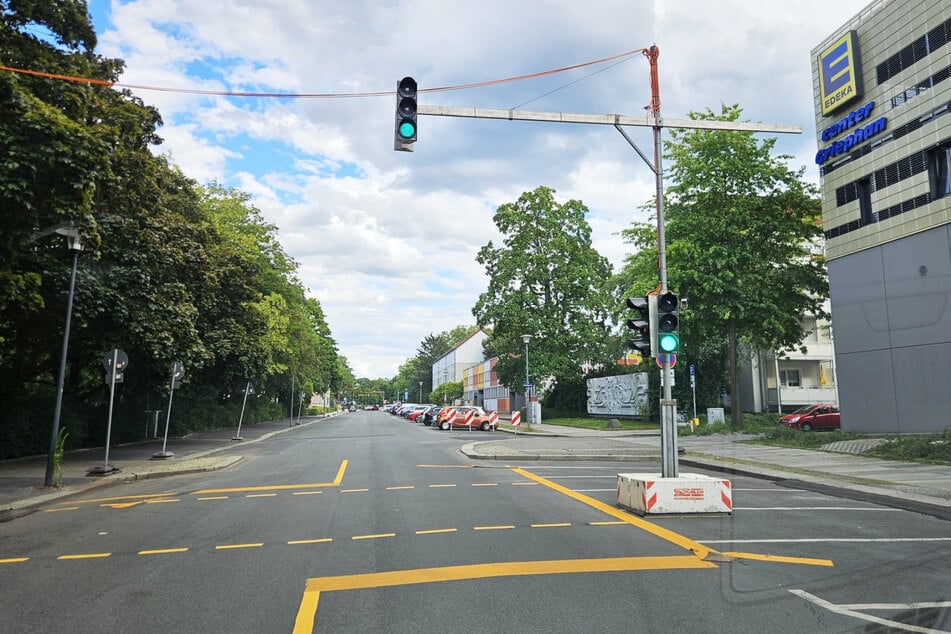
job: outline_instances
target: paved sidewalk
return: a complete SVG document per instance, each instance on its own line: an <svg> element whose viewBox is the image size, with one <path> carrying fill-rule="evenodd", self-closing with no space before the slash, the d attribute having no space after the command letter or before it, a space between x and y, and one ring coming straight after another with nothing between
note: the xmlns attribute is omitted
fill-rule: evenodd
<svg viewBox="0 0 951 634"><path fill-rule="evenodd" d="M702 468L781 481L794 481L798 485L846 493L851 497L873 500L896 507L919 510L951 520L951 466L889 461L860 454L876 444L865 440L831 445L835 450L809 450L774 447L743 442L754 436L740 434L703 436L683 436L678 438L678 446L681 451L678 461L679 473L690 472L690 468ZM656 460L656 471L660 473L660 438L658 434L628 431L592 431L541 424L533 426L533 433L519 432L517 437L503 427L493 440L479 440L463 447L463 453L472 458L504 460L510 462L533 460L584 460L631 461Z"/></svg>
<svg viewBox="0 0 951 634"><path fill-rule="evenodd" d="M106 469L104 448L68 452L63 458L61 487L44 487L47 458L42 456L0 462L0 521L14 517L31 508L58 499L86 492L90 490L127 481L224 469L240 461L242 445L255 442L317 422L326 417L303 417L295 420L287 419L242 426L240 440L235 440L236 427L192 434L181 438L169 438L165 444L162 438L110 448L109 465L119 470L105 475L89 475L91 471ZM157 459L152 456L162 453L163 443L169 457Z"/></svg>

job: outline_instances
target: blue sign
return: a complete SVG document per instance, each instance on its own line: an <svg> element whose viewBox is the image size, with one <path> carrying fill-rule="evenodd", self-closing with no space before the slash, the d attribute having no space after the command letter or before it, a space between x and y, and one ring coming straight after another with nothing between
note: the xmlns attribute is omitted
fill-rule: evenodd
<svg viewBox="0 0 951 634"><path fill-rule="evenodd" d="M694 377L696 372L695 365L691 364L689 367L689 375L692 377Z"/></svg>

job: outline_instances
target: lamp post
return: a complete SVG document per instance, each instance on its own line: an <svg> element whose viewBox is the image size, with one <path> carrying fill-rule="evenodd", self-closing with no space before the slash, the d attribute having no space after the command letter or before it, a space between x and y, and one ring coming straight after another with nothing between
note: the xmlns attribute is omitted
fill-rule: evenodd
<svg viewBox="0 0 951 634"><path fill-rule="evenodd" d="M419 381L419 403L422 404L422 388L423 382L421 381Z"/></svg>
<svg viewBox="0 0 951 634"><path fill-rule="evenodd" d="M45 486L52 486L54 478L54 456L58 439L64 386L66 364L73 302L78 262L78 257L83 249L79 232L76 228L65 227L56 230L57 233L66 237L68 250L72 253L73 257L69 287L63 340L57 385L52 432L47 461L45 477Z"/></svg>
<svg viewBox="0 0 951 634"><path fill-rule="evenodd" d="M532 337L530 334L523 334L521 337L525 345L525 389L526 413L527 423L531 424L532 422L533 409L529 400L531 394L529 375L529 342Z"/></svg>

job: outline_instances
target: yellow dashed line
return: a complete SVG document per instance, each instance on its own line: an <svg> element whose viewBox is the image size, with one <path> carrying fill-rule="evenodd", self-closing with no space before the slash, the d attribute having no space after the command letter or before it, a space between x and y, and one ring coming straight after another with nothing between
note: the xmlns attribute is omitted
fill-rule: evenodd
<svg viewBox="0 0 951 634"><path fill-rule="evenodd" d="M597 521L593 522L589 522L589 526L603 526L624 525L630 525L626 522L620 521Z"/></svg>
<svg viewBox="0 0 951 634"><path fill-rule="evenodd" d="M457 486L458 485L452 484L432 484L428 486L430 487L428 488L452 488Z"/></svg>
<svg viewBox="0 0 951 634"><path fill-rule="evenodd" d="M139 555L149 555L164 554L183 553L188 551L188 548L171 548L169 549L143 550L138 552Z"/></svg>
<svg viewBox="0 0 951 634"><path fill-rule="evenodd" d="M454 528L444 528L446 529L441 529L419 530L415 531L415 534L419 535L457 532L458 529Z"/></svg>
<svg viewBox="0 0 951 634"><path fill-rule="evenodd" d="M395 537L397 533L384 533L380 534L358 535L351 538L353 540L362 540L382 538Z"/></svg>
<svg viewBox="0 0 951 634"><path fill-rule="evenodd" d="M202 497L196 499L199 501L223 500L225 500L229 499L229 496L212 496L208 497Z"/></svg>
<svg viewBox="0 0 951 634"><path fill-rule="evenodd" d="M106 558L112 555L109 553L90 553L88 554L64 555L57 557L58 560L76 560L85 559Z"/></svg>
<svg viewBox="0 0 951 634"><path fill-rule="evenodd" d="M569 527L572 525L569 523L549 523L545 524L530 524L530 528L542 528L563 527Z"/></svg>
<svg viewBox="0 0 951 634"><path fill-rule="evenodd" d="M85 503L108 502L122 500L130 500L162 497L176 495L172 492L167 493L147 494L141 495L125 496L105 498L74 500L69 503L78 503L80 504Z"/></svg>
<svg viewBox="0 0 951 634"><path fill-rule="evenodd" d="M72 507L69 507L49 509L46 509L42 512L47 513L52 513L64 511L72 511L80 509L77 505Z"/></svg>
<svg viewBox="0 0 951 634"><path fill-rule="evenodd" d="M515 486L533 486L537 484L536 482L513 482L512 485Z"/></svg>
<svg viewBox="0 0 951 634"><path fill-rule="evenodd" d="M399 486L387 487L386 490L411 490L415 488L414 486L410 485L408 486Z"/></svg>
<svg viewBox="0 0 951 634"><path fill-rule="evenodd" d="M18 558L0 559L0 564L22 563L27 561L30 559L27 557L21 557L23 558Z"/></svg>
<svg viewBox="0 0 951 634"><path fill-rule="evenodd" d="M170 503L179 502L181 499L173 498L163 498L161 499L149 499L144 501L145 504L153 504Z"/></svg>
<svg viewBox="0 0 951 634"><path fill-rule="evenodd" d="M321 490L317 490L315 491L309 491L295 492L291 494L295 496L300 495L311 495L320 494L324 492Z"/></svg>
<svg viewBox="0 0 951 634"><path fill-rule="evenodd" d="M317 538L319 539L296 540L292 540L287 542L288 545L301 545L305 544L326 543L332 542L334 540L331 538Z"/></svg>
<svg viewBox="0 0 951 634"><path fill-rule="evenodd" d="M260 494L250 494L244 497L249 498L256 498L271 497L275 497L278 495L275 493L264 493Z"/></svg>
<svg viewBox="0 0 951 634"><path fill-rule="evenodd" d="M370 490L367 488L357 488L355 489L342 489L338 492L343 493L367 492Z"/></svg>
<svg viewBox="0 0 951 634"><path fill-rule="evenodd" d="M265 544L261 543L247 543L243 544L219 545L214 548L217 550L225 550L233 549L254 548L261 547Z"/></svg>
<svg viewBox="0 0 951 634"><path fill-rule="evenodd" d="M495 526L476 526L472 529L478 531L489 530L500 530L513 529L516 527L513 525L499 525Z"/></svg>
<svg viewBox="0 0 951 634"><path fill-rule="evenodd" d="M491 487L498 486L498 483L472 483L471 486L474 487Z"/></svg>

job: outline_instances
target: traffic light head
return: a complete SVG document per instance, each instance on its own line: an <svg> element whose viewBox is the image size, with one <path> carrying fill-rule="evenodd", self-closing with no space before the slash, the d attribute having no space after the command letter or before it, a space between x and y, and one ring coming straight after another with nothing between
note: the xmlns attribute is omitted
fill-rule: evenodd
<svg viewBox="0 0 951 634"><path fill-rule="evenodd" d="M632 331L631 338L628 342L630 348L637 351L644 357L651 357L652 345L652 337L650 305L649 297L637 297L635 298L627 298L626 303L628 307L634 311L634 316L626 321L627 325Z"/></svg>
<svg viewBox="0 0 951 634"><path fill-rule="evenodd" d="M394 142L394 150L412 152L417 138L417 82L411 77L405 77L397 83L396 100L396 118Z"/></svg>
<svg viewBox="0 0 951 634"><path fill-rule="evenodd" d="M658 352L664 354L673 354L679 352L679 298L675 293L667 292L657 298L657 322Z"/></svg>

